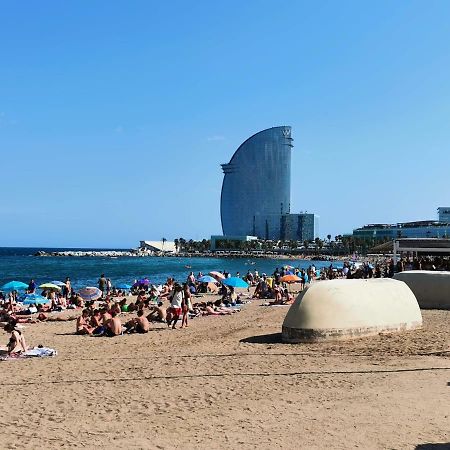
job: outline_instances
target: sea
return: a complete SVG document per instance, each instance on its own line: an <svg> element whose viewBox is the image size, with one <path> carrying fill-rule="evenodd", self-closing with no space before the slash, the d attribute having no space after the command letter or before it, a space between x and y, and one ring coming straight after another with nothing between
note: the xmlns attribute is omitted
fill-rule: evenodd
<svg viewBox="0 0 450 450"><path fill-rule="evenodd" d="M87 286L97 286L101 273L111 280L113 285L121 283L133 284L135 280L148 277L152 284L163 284L169 276L183 283L192 270L196 276L199 272L206 274L211 271L226 271L235 276L238 272L242 277L249 270L253 272L257 269L259 273L272 274L275 269L288 265L305 269L313 263L311 261L282 259L199 257L119 257L115 258L107 257L47 257L33 256L40 250L47 252L60 251L85 251L118 250L123 249L105 249L41 248L24 248L0 247L0 286L12 280L28 283L33 278L37 284L54 281L64 281L66 277L70 277L73 287L77 289ZM328 267L331 262L321 261L313 261L316 268ZM339 267L340 263L333 263L334 267Z"/></svg>

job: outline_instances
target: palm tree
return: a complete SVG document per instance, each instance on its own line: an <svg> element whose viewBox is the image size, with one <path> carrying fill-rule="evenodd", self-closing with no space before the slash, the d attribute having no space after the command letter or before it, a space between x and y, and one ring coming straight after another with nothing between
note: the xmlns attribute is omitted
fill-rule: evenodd
<svg viewBox="0 0 450 450"><path fill-rule="evenodd" d="M161 238L162 244L162 252L164 252L164 245L167 240L167 239L163 237Z"/></svg>

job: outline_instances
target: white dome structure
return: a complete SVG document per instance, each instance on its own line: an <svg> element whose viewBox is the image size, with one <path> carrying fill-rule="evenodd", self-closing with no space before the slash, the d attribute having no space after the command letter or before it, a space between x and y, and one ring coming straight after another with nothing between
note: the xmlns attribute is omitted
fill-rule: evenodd
<svg viewBox="0 0 450 450"><path fill-rule="evenodd" d="M362 280L342 280L320 281L310 286L299 295L287 313L282 328L282 340L288 343L328 341L341 339L345 339L377 334L384 331L394 332L419 328L422 324L422 318L419 306L413 293L405 283L390 279L380 279Z"/></svg>
<svg viewBox="0 0 450 450"><path fill-rule="evenodd" d="M394 275L395 279L400 280L406 283L415 295L421 309L441 309L450 310L450 272L442 271L437 271L413 270L411 271L400 272Z"/></svg>

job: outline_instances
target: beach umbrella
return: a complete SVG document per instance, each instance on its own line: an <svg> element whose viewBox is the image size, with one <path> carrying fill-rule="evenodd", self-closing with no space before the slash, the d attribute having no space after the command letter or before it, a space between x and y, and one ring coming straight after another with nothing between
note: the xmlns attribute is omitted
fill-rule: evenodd
<svg viewBox="0 0 450 450"><path fill-rule="evenodd" d="M50 302L50 300L43 296L36 294L26 294L26 295L22 297L19 301L20 301L25 305L30 305L34 304L38 305L42 304L46 304Z"/></svg>
<svg viewBox="0 0 450 450"><path fill-rule="evenodd" d="M217 271L213 271L209 272L209 275L213 277L218 281L220 281L224 279L225 277L223 274Z"/></svg>
<svg viewBox="0 0 450 450"><path fill-rule="evenodd" d="M293 274L289 274L280 278L281 283L282 282L289 283L300 282L301 280L299 277Z"/></svg>
<svg viewBox="0 0 450 450"><path fill-rule="evenodd" d="M116 285L116 288L120 289L124 289L128 290L132 288L133 287L129 284L125 283L118 283L120 284Z"/></svg>
<svg viewBox="0 0 450 450"><path fill-rule="evenodd" d="M55 284L51 283L45 283L41 285L40 284L39 288L47 290L61 290L61 287Z"/></svg>
<svg viewBox="0 0 450 450"><path fill-rule="evenodd" d="M145 279L141 279L136 282L135 285L142 286L146 286L150 285L150 282L148 278L143 278Z"/></svg>
<svg viewBox="0 0 450 450"><path fill-rule="evenodd" d="M227 286L237 288L247 288L248 286L248 284L242 279L238 277L231 277L222 280L222 284L223 284Z"/></svg>
<svg viewBox="0 0 450 450"><path fill-rule="evenodd" d="M9 291L15 291L13 290L19 291L28 289L28 284L23 283L19 281L11 281L2 286L2 290Z"/></svg>
<svg viewBox="0 0 450 450"><path fill-rule="evenodd" d="M81 289L78 293L83 299L83 300L90 301L94 301L102 297L102 291L99 289L95 287L86 287Z"/></svg>
<svg viewBox="0 0 450 450"><path fill-rule="evenodd" d="M217 280L211 276L207 275L200 277L196 280L199 282L204 283L215 283Z"/></svg>
<svg viewBox="0 0 450 450"><path fill-rule="evenodd" d="M66 285L64 282L60 281L51 281L50 283L60 287L62 287Z"/></svg>

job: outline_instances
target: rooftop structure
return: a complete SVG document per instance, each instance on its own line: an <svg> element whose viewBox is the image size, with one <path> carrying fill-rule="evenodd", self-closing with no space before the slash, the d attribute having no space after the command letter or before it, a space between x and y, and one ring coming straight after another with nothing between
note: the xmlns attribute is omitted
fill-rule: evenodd
<svg viewBox="0 0 450 450"><path fill-rule="evenodd" d="M438 220L441 222L445 222L450 223L450 207L439 207L437 211L438 211Z"/></svg>

